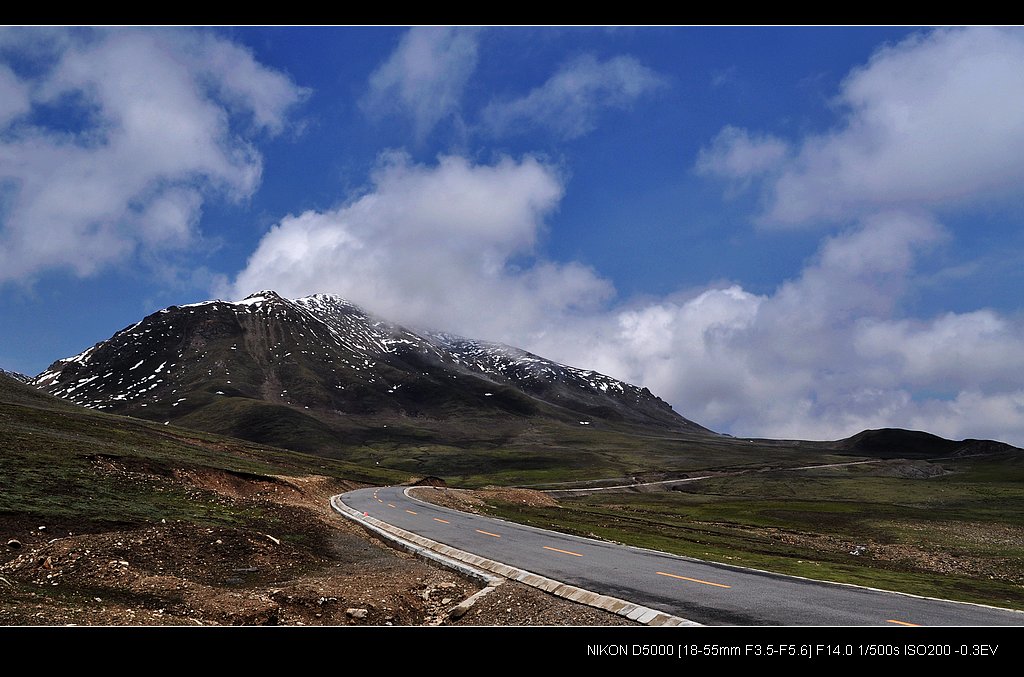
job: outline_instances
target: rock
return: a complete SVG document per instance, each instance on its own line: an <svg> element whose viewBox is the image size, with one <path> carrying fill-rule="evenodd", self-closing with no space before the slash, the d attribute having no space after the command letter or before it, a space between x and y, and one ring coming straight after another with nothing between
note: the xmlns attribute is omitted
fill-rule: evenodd
<svg viewBox="0 0 1024 677"><path fill-rule="evenodd" d="M428 476L420 479L413 483L412 486L428 486L442 488L447 488L446 481L441 478L434 476Z"/></svg>
<svg viewBox="0 0 1024 677"><path fill-rule="evenodd" d="M345 613L349 617L356 619L362 619L368 617L368 610L363 608L348 608Z"/></svg>
<svg viewBox="0 0 1024 677"><path fill-rule="evenodd" d="M22 547L22 543L16 539L10 539L7 543L7 547L14 549L18 549Z"/></svg>
<svg viewBox="0 0 1024 677"><path fill-rule="evenodd" d="M463 604L459 604L450 611L448 615L451 620L456 620L464 616L469 609L471 605Z"/></svg>

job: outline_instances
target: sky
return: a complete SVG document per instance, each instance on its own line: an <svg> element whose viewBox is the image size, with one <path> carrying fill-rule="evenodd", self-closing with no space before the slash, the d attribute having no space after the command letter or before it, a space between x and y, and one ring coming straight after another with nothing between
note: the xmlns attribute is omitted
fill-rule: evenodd
<svg viewBox="0 0 1024 677"><path fill-rule="evenodd" d="M417 27L0 28L0 367L32 375L164 307L215 298L234 300L267 288L292 298L318 292L338 294L391 321L516 345L552 359L648 387L691 421L738 436L836 440L868 428L904 427L956 438L991 438L1024 445L1024 29L996 27Z"/></svg>

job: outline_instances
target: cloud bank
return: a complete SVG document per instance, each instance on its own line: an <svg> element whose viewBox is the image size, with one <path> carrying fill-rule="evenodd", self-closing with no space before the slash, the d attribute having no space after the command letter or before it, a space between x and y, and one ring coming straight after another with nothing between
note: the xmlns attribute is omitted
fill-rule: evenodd
<svg viewBox="0 0 1024 677"><path fill-rule="evenodd" d="M197 226L204 201L212 197L239 201L251 195L261 180L262 160L251 139L280 132L287 123L287 113L306 93L285 76L259 64L247 49L211 34L176 30L144 31L126 30L32 32L34 52L27 67L21 52L21 72L0 63L0 281L29 281L45 271L60 269L85 277L141 253L150 254L187 247L198 237ZM0 61L6 61L6 48L18 46L27 33L10 28L0 39Z"/></svg>
<svg viewBox="0 0 1024 677"><path fill-rule="evenodd" d="M957 236L942 221L941 212L1014 191L1023 173L1024 108L1020 107L1024 55L1020 30L943 28L883 48L844 80L837 99L844 115L833 130L786 142L770 134L726 127L695 161L700 172L763 187L765 221L782 225L838 224L840 228L822 240L814 257L771 293L755 295L736 282L644 300L619 299L611 282L586 265L544 259L542 241L567 186L559 169L530 156L481 164L453 154L419 165L400 153L382 157L369 190L332 210L289 216L269 231L241 273L221 292L238 297L264 287L292 295L333 291L397 321L510 342L566 363L592 368L651 388L684 415L714 429L745 436L840 438L870 427L896 426L923 429L950 437L989 437L1024 444L1024 321L987 308L918 318L904 316L903 303L919 281L918 266L930 250L952 246ZM565 88L558 76L495 116L541 124L536 102L561 102ZM589 114L567 117L561 133L570 137L593 122ZM591 85L580 86L583 102L600 100Z"/></svg>
<svg viewBox="0 0 1024 677"><path fill-rule="evenodd" d="M441 157L435 166L416 165L403 153L384 154L372 178L372 190L334 210L289 216L269 231L231 287L219 291L238 298L257 288L273 288L286 295L300 295L323 291L338 293L387 317L416 324L499 338L524 326L538 326L579 306L592 306L611 294L610 285L582 264L557 264L533 256L546 217L555 209L564 191L557 170L529 156L518 161L506 157L491 165L474 164L459 156Z"/></svg>
<svg viewBox="0 0 1024 677"><path fill-rule="evenodd" d="M1017 28L938 29L878 50L864 66L848 73L833 104L844 115L832 131L808 135L785 149L780 139L727 127L703 154L697 169L735 180L764 175L764 222L782 227L846 220L877 210L910 207L941 209L1018 194L1024 175L1024 70L1024 30Z"/></svg>
<svg viewBox="0 0 1024 677"><path fill-rule="evenodd" d="M442 157L436 165L417 165L401 154L383 159L369 192L333 211L304 213L284 219L265 236L245 269L222 294L238 298L260 288L274 288L292 297L324 290L342 295L384 316L416 326L452 330L469 336L502 340L570 364L580 365L649 387L686 416L715 429L753 436L839 438L869 427L900 426L925 429L952 437L990 437L1024 442L1024 325L987 309L920 320L899 317L899 302L913 282L918 254L948 241L948 230L925 215L895 212L874 216L827 240L799 274L768 295L752 294L737 284L641 303L615 303L613 283L578 262L558 263L531 256L564 190L556 170L530 158L477 166L460 157Z"/></svg>

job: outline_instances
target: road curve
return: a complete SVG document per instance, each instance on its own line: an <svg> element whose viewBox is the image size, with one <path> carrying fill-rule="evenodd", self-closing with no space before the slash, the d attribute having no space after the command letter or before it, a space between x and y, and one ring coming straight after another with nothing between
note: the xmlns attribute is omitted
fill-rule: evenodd
<svg viewBox="0 0 1024 677"><path fill-rule="evenodd" d="M447 545L591 591L616 597L707 625L792 625L847 626L891 625L1024 626L1024 613L1015 611L815 581L693 559L558 533L441 507L405 495L405 487L382 487L357 490L343 494L340 500L352 508L384 522Z"/></svg>

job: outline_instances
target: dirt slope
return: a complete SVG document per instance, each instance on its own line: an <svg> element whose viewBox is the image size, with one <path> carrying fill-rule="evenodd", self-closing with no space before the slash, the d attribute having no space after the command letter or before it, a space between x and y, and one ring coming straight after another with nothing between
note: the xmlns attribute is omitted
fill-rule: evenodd
<svg viewBox="0 0 1024 677"><path fill-rule="evenodd" d="M73 522L39 524L7 514L0 523L0 625L277 625L435 625L449 622L447 612L481 586L383 544L329 509L327 497L352 487L344 481L318 476L268 478L212 469L192 469L157 478L106 459L97 459L103 472L123 476L125 481L175 483L209 502L212 493L218 502L269 517L268 523L289 524L291 533L305 533L303 542L283 541L269 531L227 526L203 527L177 520L96 531L94 526ZM456 622L461 625L606 625L629 621L508 582Z"/></svg>

